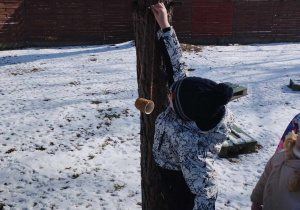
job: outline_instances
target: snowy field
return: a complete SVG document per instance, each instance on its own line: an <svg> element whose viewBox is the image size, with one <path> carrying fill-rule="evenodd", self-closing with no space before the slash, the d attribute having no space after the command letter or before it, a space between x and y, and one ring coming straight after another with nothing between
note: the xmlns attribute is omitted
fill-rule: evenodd
<svg viewBox="0 0 300 210"><path fill-rule="evenodd" d="M66 47L45 49L41 48L33 48L0 52L0 208L4 205L4 209L85 209L130 210L141 209L140 168L139 117L140 113L134 108L134 102L137 97L136 64L135 48L133 41L112 46L106 45L98 46ZM268 160L275 151L280 138L287 125L294 116L300 112L300 92L293 92L288 86L290 78L300 78L300 43L281 43L279 44L219 46L206 46L199 52L184 52L189 68L195 69L189 76L201 76L221 82L231 82L248 87L248 95L232 101L229 105L235 116L236 123L258 141L262 148L257 153L241 155L237 158L225 159L218 158L215 163L219 176L219 194L217 202L217 209L250 209L250 195Z"/></svg>

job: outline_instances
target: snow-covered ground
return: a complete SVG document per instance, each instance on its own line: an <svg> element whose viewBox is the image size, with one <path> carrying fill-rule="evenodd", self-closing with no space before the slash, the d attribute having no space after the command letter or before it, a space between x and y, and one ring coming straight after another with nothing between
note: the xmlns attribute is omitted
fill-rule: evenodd
<svg viewBox="0 0 300 210"><path fill-rule="evenodd" d="M136 66L135 48L132 41L113 46L109 45L53 48L48 49L33 48L0 52L0 207L5 203L5 209L124 209L128 210L141 209L140 168L139 117L140 113L134 108L134 102L137 97ZM300 112L300 92L296 92L287 87L291 78L300 78L300 43L281 43L279 44L219 46L206 46L199 52L184 52L187 62L194 71L189 75L205 77L221 82L231 82L248 87L248 95L230 102L229 106L235 115L236 123L258 141L262 148L257 153L241 155L237 158L227 159L217 159L216 166L219 176L219 196L217 202L217 209L249 209L251 192L263 170L267 161L275 151L280 138L287 125L294 116Z"/></svg>

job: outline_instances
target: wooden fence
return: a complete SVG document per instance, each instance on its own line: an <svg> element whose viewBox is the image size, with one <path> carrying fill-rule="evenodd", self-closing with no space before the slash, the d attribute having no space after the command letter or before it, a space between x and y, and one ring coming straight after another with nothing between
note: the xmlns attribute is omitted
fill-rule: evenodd
<svg viewBox="0 0 300 210"><path fill-rule="evenodd" d="M0 49L5 49L26 46L45 45L49 46L58 45L81 44L91 44L112 43L131 40L133 39L133 25L131 4L132 0L49 0L45 1L37 0L0 0ZM296 41L300 41L300 0L280 1L253 1L211 0L180 0L182 6L174 6L173 24L180 40L184 42L200 44L217 44L240 43L267 42Z"/></svg>
<svg viewBox="0 0 300 210"><path fill-rule="evenodd" d="M288 1L284 2L278 1L237 1L215 0L210 1L202 0L182 0L182 7L174 7L174 26L181 41L197 44L217 44L240 43L258 43L290 41L300 41L300 1Z"/></svg>
<svg viewBox="0 0 300 210"><path fill-rule="evenodd" d="M21 42L25 41L26 30L25 15L23 0L16 0L12 1L0 1L0 42Z"/></svg>
<svg viewBox="0 0 300 210"><path fill-rule="evenodd" d="M82 44L95 44L110 43L133 40L133 30L131 0L49 0L45 1L37 0L0 0L0 49L6 49L21 46L26 44L27 46L42 45L50 46L57 45Z"/></svg>
<svg viewBox="0 0 300 210"><path fill-rule="evenodd" d="M40 40L44 40L79 41L102 40L125 40L132 39L132 18L130 4L131 0L122 0L120 4L120 0L58 0L52 1L26 0L26 11L29 31L27 35L29 41Z"/></svg>

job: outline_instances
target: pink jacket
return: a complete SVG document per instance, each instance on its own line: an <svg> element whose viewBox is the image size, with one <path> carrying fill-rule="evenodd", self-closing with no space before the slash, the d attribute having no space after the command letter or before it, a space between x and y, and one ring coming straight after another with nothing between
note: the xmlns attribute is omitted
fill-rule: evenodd
<svg viewBox="0 0 300 210"><path fill-rule="evenodd" d="M300 210L300 191L296 192L288 192L288 184L289 178L293 175L296 170L300 171L300 159L293 159L287 160L287 154L283 149L282 151L275 153L272 157L268 162L266 166L264 171L252 193L251 197L251 201L256 204L263 205L263 210Z"/></svg>

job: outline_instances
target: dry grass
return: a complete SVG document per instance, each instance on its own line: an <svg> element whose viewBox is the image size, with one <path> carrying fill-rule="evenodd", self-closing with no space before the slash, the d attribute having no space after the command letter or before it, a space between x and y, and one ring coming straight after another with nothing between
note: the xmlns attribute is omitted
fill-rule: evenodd
<svg viewBox="0 0 300 210"><path fill-rule="evenodd" d="M23 70L19 69L18 72L14 72L10 74L14 76L22 75L28 73L33 73L42 71L42 70L35 68L34 68L30 70L27 69Z"/></svg>
<svg viewBox="0 0 300 210"><path fill-rule="evenodd" d="M202 46L187 44L180 44L182 51L187 52L196 52L196 53L201 51L202 50Z"/></svg>
<svg viewBox="0 0 300 210"><path fill-rule="evenodd" d="M10 149L4 153L8 154L13 152L16 151L15 148L11 148L13 149Z"/></svg>
<svg viewBox="0 0 300 210"><path fill-rule="evenodd" d="M119 185L121 184L114 184L115 191L117 191L123 189L126 185L125 184Z"/></svg>

